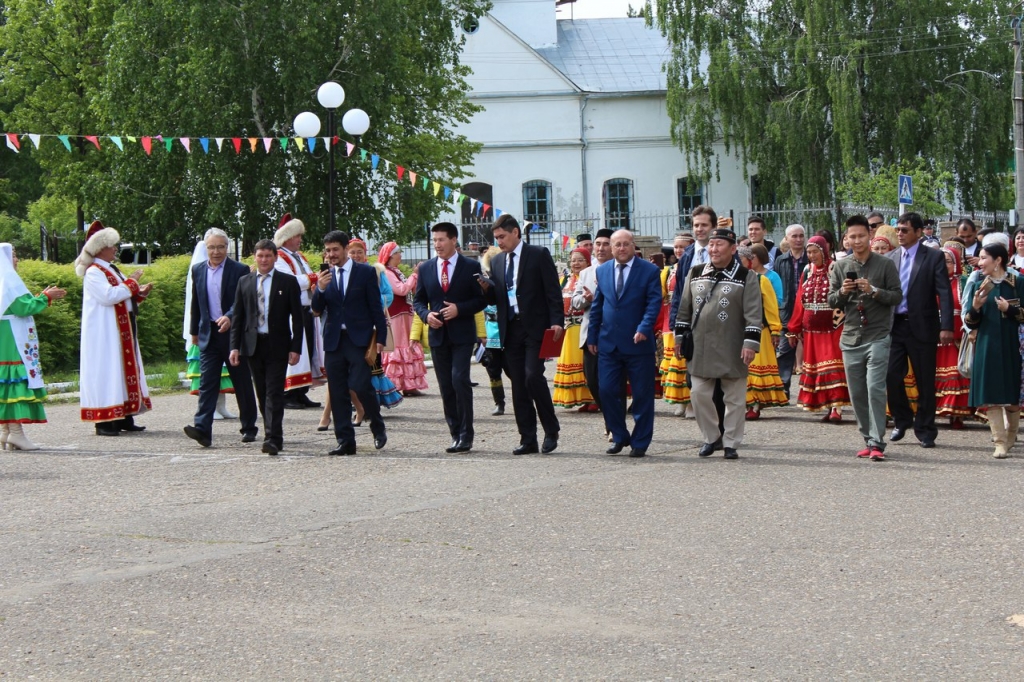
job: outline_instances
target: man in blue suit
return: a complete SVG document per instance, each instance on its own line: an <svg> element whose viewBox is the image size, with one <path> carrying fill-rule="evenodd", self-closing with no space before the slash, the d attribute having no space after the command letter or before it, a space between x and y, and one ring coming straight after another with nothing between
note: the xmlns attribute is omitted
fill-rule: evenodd
<svg viewBox="0 0 1024 682"><path fill-rule="evenodd" d="M612 433L613 443L607 450L607 454L617 454L630 444L630 457L644 457L653 437L656 358L655 325L662 302L659 269L654 264L636 256L633 234L623 228L612 235L613 260L600 265L597 270L597 294L591 307L587 344L591 352L598 355L599 381L606 428ZM624 370L628 377L633 395L632 412L635 424L632 435L627 429L624 410L618 396Z"/></svg>
<svg viewBox="0 0 1024 682"><path fill-rule="evenodd" d="M198 407L194 417L194 424L184 427L184 433L204 447L212 445L212 424L220 389L222 368L230 356L230 331L234 314L234 305L238 281L249 272L249 268L227 257L229 240L225 232L217 228L211 228L203 235L209 261L197 263L192 269L190 328L192 343L200 348L200 382ZM243 442L254 442L258 430L256 425L257 407L249 366L244 363L234 366L228 363L227 367L233 386L239 410Z"/></svg>
<svg viewBox="0 0 1024 682"><path fill-rule="evenodd" d="M387 322L384 314L376 271L372 266L354 262L347 257L349 235L336 229L324 236L326 262L330 267L321 273L310 305L316 314L327 314L323 328L323 345L330 400L338 447L327 454L335 456L356 454L355 432L352 424L350 390L354 391L362 404L372 432L376 449L382 449L387 441L385 425L380 413L380 406L371 383L371 365L366 362L367 351L375 332L375 354L382 352L387 334Z"/></svg>
<svg viewBox="0 0 1024 682"><path fill-rule="evenodd" d="M481 268L479 262L460 256L456 251L458 231L454 224L442 221L431 228L436 257L425 261L418 266L418 282L414 302L415 313L429 326L429 342L434 368L442 399L445 418L452 437L451 445L445 450L450 453L470 452L474 438L473 415L473 395L470 377L470 360L478 338L474 315L486 306L480 282Z"/></svg>

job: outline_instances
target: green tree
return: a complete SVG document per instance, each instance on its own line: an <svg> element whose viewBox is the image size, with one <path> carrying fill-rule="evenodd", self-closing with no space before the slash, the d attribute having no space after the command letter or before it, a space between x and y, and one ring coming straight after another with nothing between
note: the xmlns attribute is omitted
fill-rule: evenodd
<svg viewBox="0 0 1024 682"><path fill-rule="evenodd" d="M897 204L897 185L900 174L910 175L913 182L915 204L910 209L927 217L947 214L954 179L952 174L940 167L932 167L924 159L918 158L910 164L883 166L877 161L873 164L878 169L873 172L863 168L856 168L849 172L845 181L837 186L837 197L840 202L895 209Z"/></svg>
<svg viewBox="0 0 1024 682"><path fill-rule="evenodd" d="M952 173L956 200L967 208L980 208L1003 195L1003 176L1012 158L1010 88L1012 57L1007 13L988 0L892 0L655 0L657 23L673 47L668 66L668 103L673 137L706 180L718 174L714 143L721 141L758 175L759 184L772 187L780 201L833 202L837 186L858 171L913 165L918 157Z"/></svg>
<svg viewBox="0 0 1024 682"><path fill-rule="evenodd" d="M11 132L81 135L96 134L102 127L93 106L105 68L106 55L105 38L117 3L113 0L7 0L4 7L4 20L0 30L0 67L4 75L0 82L0 99L11 104L3 115L4 128ZM86 208L90 202L85 181L106 168L101 155L92 152L92 145L78 137L72 143L73 154L59 144L46 145L30 154L41 168L47 194L72 198L76 202L77 225L84 224ZM26 139L23 150L30 145Z"/></svg>
<svg viewBox="0 0 1024 682"><path fill-rule="evenodd" d="M291 137L294 116L305 109L315 111L326 125L326 113L315 101L316 88L327 79L341 81L347 92L338 125L343 111L357 106L369 114L372 126L359 144L438 181L459 176L479 147L451 132L455 121L467 121L475 109L465 97L467 68L459 63L462 38L456 28L465 14L480 15L487 6L479 0L346 0L330 3L296 0L279 4L157 0L143 3L126 3L116 12L109 36L109 64L99 105L110 129L124 131L161 131L164 136L225 135L245 137ZM242 154L236 154L229 140L219 152L211 138L208 156L193 139L193 154L186 154L176 141L170 154L158 145L149 159L139 147L108 153L109 173L91 178L90 192L101 200L107 214L137 240L162 242L166 251L183 250L212 223L250 244L271 234L286 210L306 221L309 242L327 230L327 164L321 140L317 154L282 152L276 139L269 155L260 142L255 155L245 140ZM381 163L376 174L357 154L345 159L343 145L336 155L338 228L369 236L404 238L416 233L441 210L443 198L401 182Z"/></svg>

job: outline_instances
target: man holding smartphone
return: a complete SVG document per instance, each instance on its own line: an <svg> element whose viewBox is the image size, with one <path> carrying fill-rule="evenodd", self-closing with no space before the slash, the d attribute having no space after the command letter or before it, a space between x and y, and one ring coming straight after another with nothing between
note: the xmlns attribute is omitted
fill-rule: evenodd
<svg viewBox="0 0 1024 682"><path fill-rule="evenodd" d="M892 310L903 298L899 275L895 263L889 259L872 253L870 246L870 230L867 219L862 215L854 215L846 221L846 232L852 251L850 257L836 261L830 276L829 305L844 310L846 317L840 341L850 398L865 446L857 453L857 457L885 461L886 383L891 342Z"/></svg>

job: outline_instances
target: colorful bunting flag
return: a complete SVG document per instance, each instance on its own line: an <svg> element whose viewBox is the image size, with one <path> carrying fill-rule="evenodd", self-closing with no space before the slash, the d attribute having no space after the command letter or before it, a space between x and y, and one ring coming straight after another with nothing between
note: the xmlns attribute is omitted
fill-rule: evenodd
<svg viewBox="0 0 1024 682"><path fill-rule="evenodd" d="M423 190L427 190L429 186L430 182L429 178L425 177L423 178L422 179L422 188ZM435 193L436 195L436 190Z"/></svg>
<svg viewBox="0 0 1024 682"><path fill-rule="evenodd" d="M147 156L151 155L152 149L152 138L147 136L141 137L141 144Z"/></svg>
<svg viewBox="0 0 1024 682"><path fill-rule="evenodd" d="M28 136L34 145L37 150L39 147L41 135L37 134L29 134Z"/></svg>
<svg viewBox="0 0 1024 682"><path fill-rule="evenodd" d="M58 138L63 144L70 153L71 147L69 140L69 135L58 135Z"/></svg>
<svg viewBox="0 0 1024 682"><path fill-rule="evenodd" d="M405 168L402 166L396 166L397 178L398 176L399 181L401 181L403 177L405 172Z"/></svg>
<svg viewBox="0 0 1024 682"><path fill-rule="evenodd" d="M16 133L6 133L7 142L7 146L16 153L20 153L20 141Z"/></svg>
<svg viewBox="0 0 1024 682"><path fill-rule="evenodd" d="M448 201L452 191L450 187L444 186L443 191L444 189L444 195L445 201Z"/></svg>
<svg viewBox="0 0 1024 682"><path fill-rule="evenodd" d="M323 136L322 139L325 147L329 152L331 148L331 137L327 136Z"/></svg>
<svg viewBox="0 0 1024 682"><path fill-rule="evenodd" d="M417 174L414 172L410 171L409 173L410 179L410 185L414 187L415 187L416 183Z"/></svg>
<svg viewBox="0 0 1024 682"><path fill-rule="evenodd" d="M225 138L221 137L215 138L215 140L217 145L218 151L222 151L223 143Z"/></svg>
<svg viewBox="0 0 1024 682"><path fill-rule="evenodd" d="M371 170L376 171L379 163L380 159L379 155L373 154L371 158ZM365 155L364 158L365 160Z"/></svg>
<svg viewBox="0 0 1024 682"><path fill-rule="evenodd" d="M273 138L267 137L262 138L264 144L265 152L269 155L272 146Z"/></svg>
<svg viewBox="0 0 1024 682"><path fill-rule="evenodd" d="M437 196L441 188L440 184L436 182L432 182L433 188L433 192L434 196Z"/></svg>
<svg viewBox="0 0 1024 682"><path fill-rule="evenodd" d="M209 138L201 137L199 140L200 144L203 149L204 153L209 154Z"/></svg>
<svg viewBox="0 0 1024 682"><path fill-rule="evenodd" d="M99 141L98 136L92 135L94 136L84 136L86 140L90 142L95 146L97 150L101 149Z"/></svg>
<svg viewBox="0 0 1024 682"><path fill-rule="evenodd" d="M289 140L290 139L286 137L282 137L278 139L278 140L282 150L286 151L288 146Z"/></svg>
<svg viewBox="0 0 1024 682"><path fill-rule="evenodd" d="M190 138L186 137L179 138L182 145L186 150L187 153L190 153ZM171 149L168 147L168 151Z"/></svg>
<svg viewBox="0 0 1024 682"><path fill-rule="evenodd" d="M367 152L366 150L361 148L360 151L360 159L361 161L365 161L367 157ZM373 155L376 156L378 155Z"/></svg>
<svg viewBox="0 0 1024 682"><path fill-rule="evenodd" d="M570 238L568 235L566 235L562 237L562 246L563 250L568 249Z"/></svg>
<svg viewBox="0 0 1024 682"><path fill-rule="evenodd" d="M314 152L317 139L316 137L311 137L307 139L308 144L310 153Z"/></svg>
<svg viewBox="0 0 1024 682"><path fill-rule="evenodd" d="M241 154L241 138L236 137L231 139L232 144L237 154Z"/></svg>
<svg viewBox="0 0 1024 682"><path fill-rule="evenodd" d="M165 138L167 139L163 139L164 146L166 151L169 152L171 151L174 139L172 138Z"/></svg>
<svg viewBox="0 0 1024 682"><path fill-rule="evenodd" d="M259 138L252 137L248 138L250 146L251 152L254 153L256 152L256 147L259 141Z"/></svg>
<svg viewBox="0 0 1024 682"><path fill-rule="evenodd" d="M346 157L350 157L355 147L352 143L346 142Z"/></svg>
<svg viewBox="0 0 1024 682"><path fill-rule="evenodd" d="M124 149L123 144L121 137L117 136L110 136L109 138L114 145L121 151L125 150Z"/></svg>

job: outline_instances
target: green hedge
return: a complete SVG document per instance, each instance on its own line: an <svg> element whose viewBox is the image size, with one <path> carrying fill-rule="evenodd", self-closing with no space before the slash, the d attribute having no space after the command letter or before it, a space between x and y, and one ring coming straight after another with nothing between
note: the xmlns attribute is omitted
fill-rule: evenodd
<svg viewBox="0 0 1024 682"><path fill-rule="evenodd" d="M18 273L33 294L37 294L51 284L68 290L68 296L35 317L41 340L40 349L43 372L78 370L79 365L80 327L82 300L82 280L75 274L73 265L24 259L19 261ZM184 360L185 352L182 334L184 310L184 290L191 256L183 255L157 259L152 265L144 267L143 283L153 282L153 291L139 309L138 328L140 346L145 362ZM321 258L319 253L311 253L306 256L314 270L318 270ZM118 266L126 276L133 271L134 265ZM243 261L251 265L252 258Z"/></svg>

